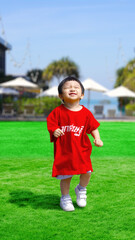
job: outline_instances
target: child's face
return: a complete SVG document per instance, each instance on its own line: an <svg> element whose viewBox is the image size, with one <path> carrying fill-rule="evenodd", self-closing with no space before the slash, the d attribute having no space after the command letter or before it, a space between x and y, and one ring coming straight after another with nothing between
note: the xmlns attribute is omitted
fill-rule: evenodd
<svg viewBox="0 0 135 240"><path fill-rule="evenodd" d="M59 97L63 100L65 101L63 102L74 102L79 100L83 98L84 94L83 96L82 91L80 84L76 81L72 80L74 81L68 81L63 85L62 90L62 94L59 95Z"/></svg>

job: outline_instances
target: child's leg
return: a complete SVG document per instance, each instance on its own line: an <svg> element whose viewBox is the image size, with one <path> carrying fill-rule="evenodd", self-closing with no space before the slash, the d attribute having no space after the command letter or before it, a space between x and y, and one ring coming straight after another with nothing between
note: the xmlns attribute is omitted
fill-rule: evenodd
<svg viewBox="0 0 135 240"><path fill-rule="evenodd" d="M90 180L91 174L91 172L87 172L86 174L81 174L80 177L80 184L79 182L80 186L85 187L87 186Z"/></svg>
<svg viewBox="0 0 135 240"><path fill-rule="evenodd" d="M72 178L71 176L70 178L64 179L63 178L60 182L60 186L61 192L63 196L69 194L70 183Z"/></svg>
<svg viewBox="0 0 135 240"><path fill-rule="evenodd" d="M61 180L60 185L62 196L60 200L60 207L65 211L73 211L75 210L70 196L69 193L70 184L72 177L65 179L63 179Z"/></svg>

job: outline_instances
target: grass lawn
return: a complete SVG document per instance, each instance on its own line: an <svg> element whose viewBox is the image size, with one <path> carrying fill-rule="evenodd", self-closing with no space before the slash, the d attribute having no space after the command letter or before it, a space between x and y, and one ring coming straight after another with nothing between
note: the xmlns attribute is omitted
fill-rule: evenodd
<svg viewBox="0 0 135 240"><path fill-rule="evenodd" d="M60 209L59 204L60 197L59 180L51 177L53 158L53 145L49 141L49 135L46 128L46 122L0 122L0 216L0 240L47 240L52 239L59 240L83 240L87 239L94 240L135 240L134 227L135 220L134 205L135 200L134 196L135 182L134 178L135 166L135 122L102 122L99 128L101 137L104 143L103 149L93 146L92 160L94 171L92 175L90 183L87 188L88 192L87 205L84 209L77 208L74 190L79 181L79 176L74 176L72 180L70 193L75 207L75 212L65 212Z"/></svg>

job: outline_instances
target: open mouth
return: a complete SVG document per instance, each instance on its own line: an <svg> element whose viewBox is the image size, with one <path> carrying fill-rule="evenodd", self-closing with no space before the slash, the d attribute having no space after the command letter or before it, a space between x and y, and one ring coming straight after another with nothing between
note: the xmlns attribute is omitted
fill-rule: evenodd
<svg viewBox="0 0 135 240"><path fill-rule="evenodd" d="M72 96L76 95L76 93L71 93L68 95Z"/></svg>

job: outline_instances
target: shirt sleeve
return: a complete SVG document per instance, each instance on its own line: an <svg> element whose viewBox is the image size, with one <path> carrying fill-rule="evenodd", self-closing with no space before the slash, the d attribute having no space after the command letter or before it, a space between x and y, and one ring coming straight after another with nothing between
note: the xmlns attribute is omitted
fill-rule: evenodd
<svg viewBox="0 0 135 240"><path fill-rule="evenodd" d="M87 124L87 131L86 132L87 134L91 134L92 131L96 129L100 126L100 124L95 118L91 112L89 112Z"/></svg>
<svg viewBox="0 0 135 240"><path fill-rule="evenodd" d="M47 120L47 127L50 134L50 141L53 142L56 140L56 139L53 134L56 129L59 128L58 121L58 113L56 109L55 109L48 115Z"/></svg>

